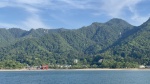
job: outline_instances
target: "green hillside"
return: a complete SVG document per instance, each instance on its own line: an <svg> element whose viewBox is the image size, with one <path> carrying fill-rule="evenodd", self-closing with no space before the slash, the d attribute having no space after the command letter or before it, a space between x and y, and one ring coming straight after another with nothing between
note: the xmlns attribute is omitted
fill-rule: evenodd
<svg viewBox="0 0 150 84"><path fill-rule="evenodd" d="M34 66L38 66L42 64L57 65L71 65L75 68L92 67L97 67L116 68L137 67L142 64L146 65L150 65L149 48L150 43L149 38L150 23L148 19L148 21L142 25L137 27L131 25L125 21L120 19L115 18L105 23L101 23L95 22L88 26L77 29L71 30L60 28L62 29L32 29L28 31L16 28L8 29L0 29L0 60L1 60L0 64L0 68L20 68L27 65ZM74 63L74 59L78 59L78 63Z"/></svg>
<svg viewBox="0 0 150 84"><path fill-rule="evenodd" d="M136 67L138 65L150 65L150 51L149 53L150 47L150 20L149 20L140 26L136 27L130 31L128 32L131 34L126 37L118 41L116 45L111 47L107 50L100 54L100 58L101 56L105 58L105 60L113 60L114 62L113 64L112 61L110 67L116 66L120 68L121 67L127 63L128 63L128 67L133 66L131 67ZM117 64L117 62L120 62L120 65ZM124 67L126 67L125 65Z"/></svg>

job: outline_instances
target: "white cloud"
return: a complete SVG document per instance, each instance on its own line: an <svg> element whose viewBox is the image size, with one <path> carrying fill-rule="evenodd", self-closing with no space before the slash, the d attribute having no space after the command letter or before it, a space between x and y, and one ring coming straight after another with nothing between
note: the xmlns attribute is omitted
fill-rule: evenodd
<svg viewBox="0 0 150 84"><path fill-rule="evenodd" d="M15 0L13 1L19 4L24 4L38 7L46 5L48 5L50 0Z"/></svg>
<svg viewBox="0 0 150 84"><path fill-rule="evenodd" d="M29 28L37 28L41 27L45 28L49 28L47 25L46 26L42 20L40 13L43 12L44 12L43 9L49 11L55 10L53 11L59 11L59 13L62 13L67 15L72 9L76 9L82 12L82 10L84 10L88 13L95 15L99 17L101 17L101 15L105 15L110 17L113 18L115 17L120 18L127 20L135 25L143 23L149 16L150 15L144 16L142 16L137 10L139 9L136 9L137 4L144 0L1 0L0 3L0 8L9 6L10 7L19 7L24 9L29 13L28 17L23 20L25 21L20 22L24 27ZM64 20L63 14L61 18L53 17L54 18L64 23L65 24L69 24L69 22ZM126 10L130 11L131 15L129 16L128 16L127 12L124 11ZM128 17L124 16L126 14ZM50 14L48 15L51 15L51 11ZM53 14L55 15L55 13L52 13Z"/></svg>
<svg viewBox="0 0 150 84"><path fill-rule="evenodd" d="M141 24L149 18L150 14L144 16L141 16L138 12L136 8L136 4L137 4L143 0L137 0L137 1L133 1L133 3L131 3L128 5L128 8L129 8L130 12L132 12L132 17L131 17L131 21L134 25L138 25ZM133 3L135 3L134 5ZM139 2L138 2L139 1Z"/></svg>
<svg viewBox="0 0 150 84"><path fill-rule="evenodd" d="M107 14L112 17L121 17L121 15L124 9L127 8L131 8L135 7L136 4L142 1L140 0L122 0L124 1L120 0L103 0L102 2L103 4L100 9L101 10L103 11Z"/></svg>
<svg viewBox="0 0 150 84"><path fill-rule="evenodd" d="M11 2L15 4L11 5L14 7L18 7L23 8L28 12L32 14L32 13L36 13L40 12L40 8L47 6L46 4L48 4L48 0L15 0Z"/></svg>
<svg viewBox="0 0 150 84"><path fill-rule="evenodd" d="M138 4L139 3L143 1L144 0L102 0L102 4L104 4L97 10L101 11L94 14L97 15L99 15L104 14L109 16L113 18L121 18L129 21L130 22L132 23L130 24L137 25L141 24L148 19L149 15L145 16L140 15L140 13L136 11L139 9L136 9L136 7ZM129 11L130 11L131 15L130 17L129 17L128 12L125 11L125 9ZM126 15L128 16L128 17L123 16Z"/></svg>
<svg viewBox="0 0 150 84"><path fill-rule="evenodd" d="M141 24L145 21L146 21L149 16L150 15L144 16L140 15L140 13L138 13L136 7L139 3L143 1L144 0L79 0L81 1L77 0L59 0L66 5L64 5L61 6L61 9L65 10L70 9L78 9L91 10L95 11L91 14L98 16L105 15L110 17L111 18L121 18L126 20L130 22L132 23L130 24L137 25ZM128 12L124 11L127 10L132 14L129 16ZM62 9L65 8L67 9ZM125 15L127 16L124 16Z"/></svg>
<svg viewBox="0 0 150 84"><path fill-rule="evenodd" d="M146 21L149 17L150 15L146 16L140 16L135 14L132 18L131 16L131 20L133 20L131 22L135 25L139 26L139 24L141 24Z"/></svg>
<svg viewBox="0 0 150 84"><path fill-rule="evenodd" d="M22 23L25 27L27 30L32 28L36 29L37 28L50 28L50 27L44 24L41 20L39 16L35 14L34 14L28 18L24 21Z"/></svg>
<svg viewBox="0 0 150 84"><path fill-rule="evenodd" d="M0 8L6 7L9 6L10 3L6 1L0 1Z"/></svg>
<svg viewBox="0 0 150 84"><path fill-rule="evenodd" d="M31 15L37 13L39 13L41 11L37 8L33 7L24 5L20 5L20 7L24 8L27 12L31 13Z"/></svg>
<svg viewBox="0 0 150 84"><path fill-rule="evenodd" d="M60 0L65 3L65 5L71 6L69 8L83 9L89 9L90 8L90 4L91 0Z"/></svg>
<svg viewBox="0 0 150 84"><path fill-rule="evenodd" d="M23 21L19 22L21 23L19 24L23 26L19 26L18 24L18 26L14 24L5 23L1 23L0 26L1 27L9 28L10 27L21 27L27 30L31 28L51 28L49 27L42 22L42 18L41 20L39 13L41 12L40 8L44 8L44 7L49 5L50 4L49 0L12 0L14 1L10 0L4 0L0 2L0 8L5 7L17 7L25 9L28 13L29 14L27 18L26 17Z"/></svg>
<svg viewBox="0 0 150 84"><path fill-rule="evenodd" d="M25 30L30 30L31 28L35 29L40 28L48 28L49 30L50 27L44 24L41 20L38 15L34 15L30 17L29 17L25 20L20 23L21 24L16 24L6 23L0 22L0 28L21 28Z"/></svg>

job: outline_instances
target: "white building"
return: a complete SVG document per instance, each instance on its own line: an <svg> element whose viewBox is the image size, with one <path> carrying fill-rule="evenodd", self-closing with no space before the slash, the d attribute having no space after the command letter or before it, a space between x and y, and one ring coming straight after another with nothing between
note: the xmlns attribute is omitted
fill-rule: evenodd
<svg viewBox="0 0 150 84"><path fill-rule="evenodd" d="M78 63L78 59L74 59L74 63Z"/></svg>
<svg viewBox="0 0 150 84"><path fill-rule="evenodd" d="M142 69L146 67L144 65L140 65L139 68Z"/></svg>

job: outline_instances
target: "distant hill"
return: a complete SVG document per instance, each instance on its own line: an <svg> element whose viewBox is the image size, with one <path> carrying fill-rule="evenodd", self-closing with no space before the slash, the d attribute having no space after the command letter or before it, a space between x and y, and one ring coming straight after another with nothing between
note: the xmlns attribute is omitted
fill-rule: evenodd
<svg viewBox="0 0 150 84"><path fill-rule="evenodd" d="M133 26L126 22L126 21L116 18L115 18L105 23L101 23L95 22L88 26L77 29L72 30L66 29L60 28L62 29L32 29L28 31L17 28L5 29L0 29L0 60L1 60L0 64L5 66L0 66L2 68L11 68L9 67L17 68L17 66L31 65L39 65L43 64L56 65L72 65L77 68L79 68L83 67L83 65L94 67L120 68L131 67L137 67L137 66L142 64L149 65L150 63L149 50L149 46L150 42L149 37L150 22L149 20L141 25L142 26ZM74 59L78 59L78 63L74 63ZM15 65L7 65L11 63Z"/></svg>

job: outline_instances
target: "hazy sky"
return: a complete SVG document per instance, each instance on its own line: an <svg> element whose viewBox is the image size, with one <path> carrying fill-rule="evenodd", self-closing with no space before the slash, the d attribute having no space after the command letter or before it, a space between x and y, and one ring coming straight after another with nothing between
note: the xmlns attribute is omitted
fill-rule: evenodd
<svg viewBox="0 0 150 84"><path fill-rule="evenodd" d="M150 16L150 0L0 0L0 28L11 28L15 27L28 30L32 28L36 29L37 28L46 28L50 29L59 28L65 28L72 29L79 28L83 26L87 26L94 22L98 22L103 23L113 18L120 18L125 20L131 24L136 26L140 25L147 20Z"/></svg>

